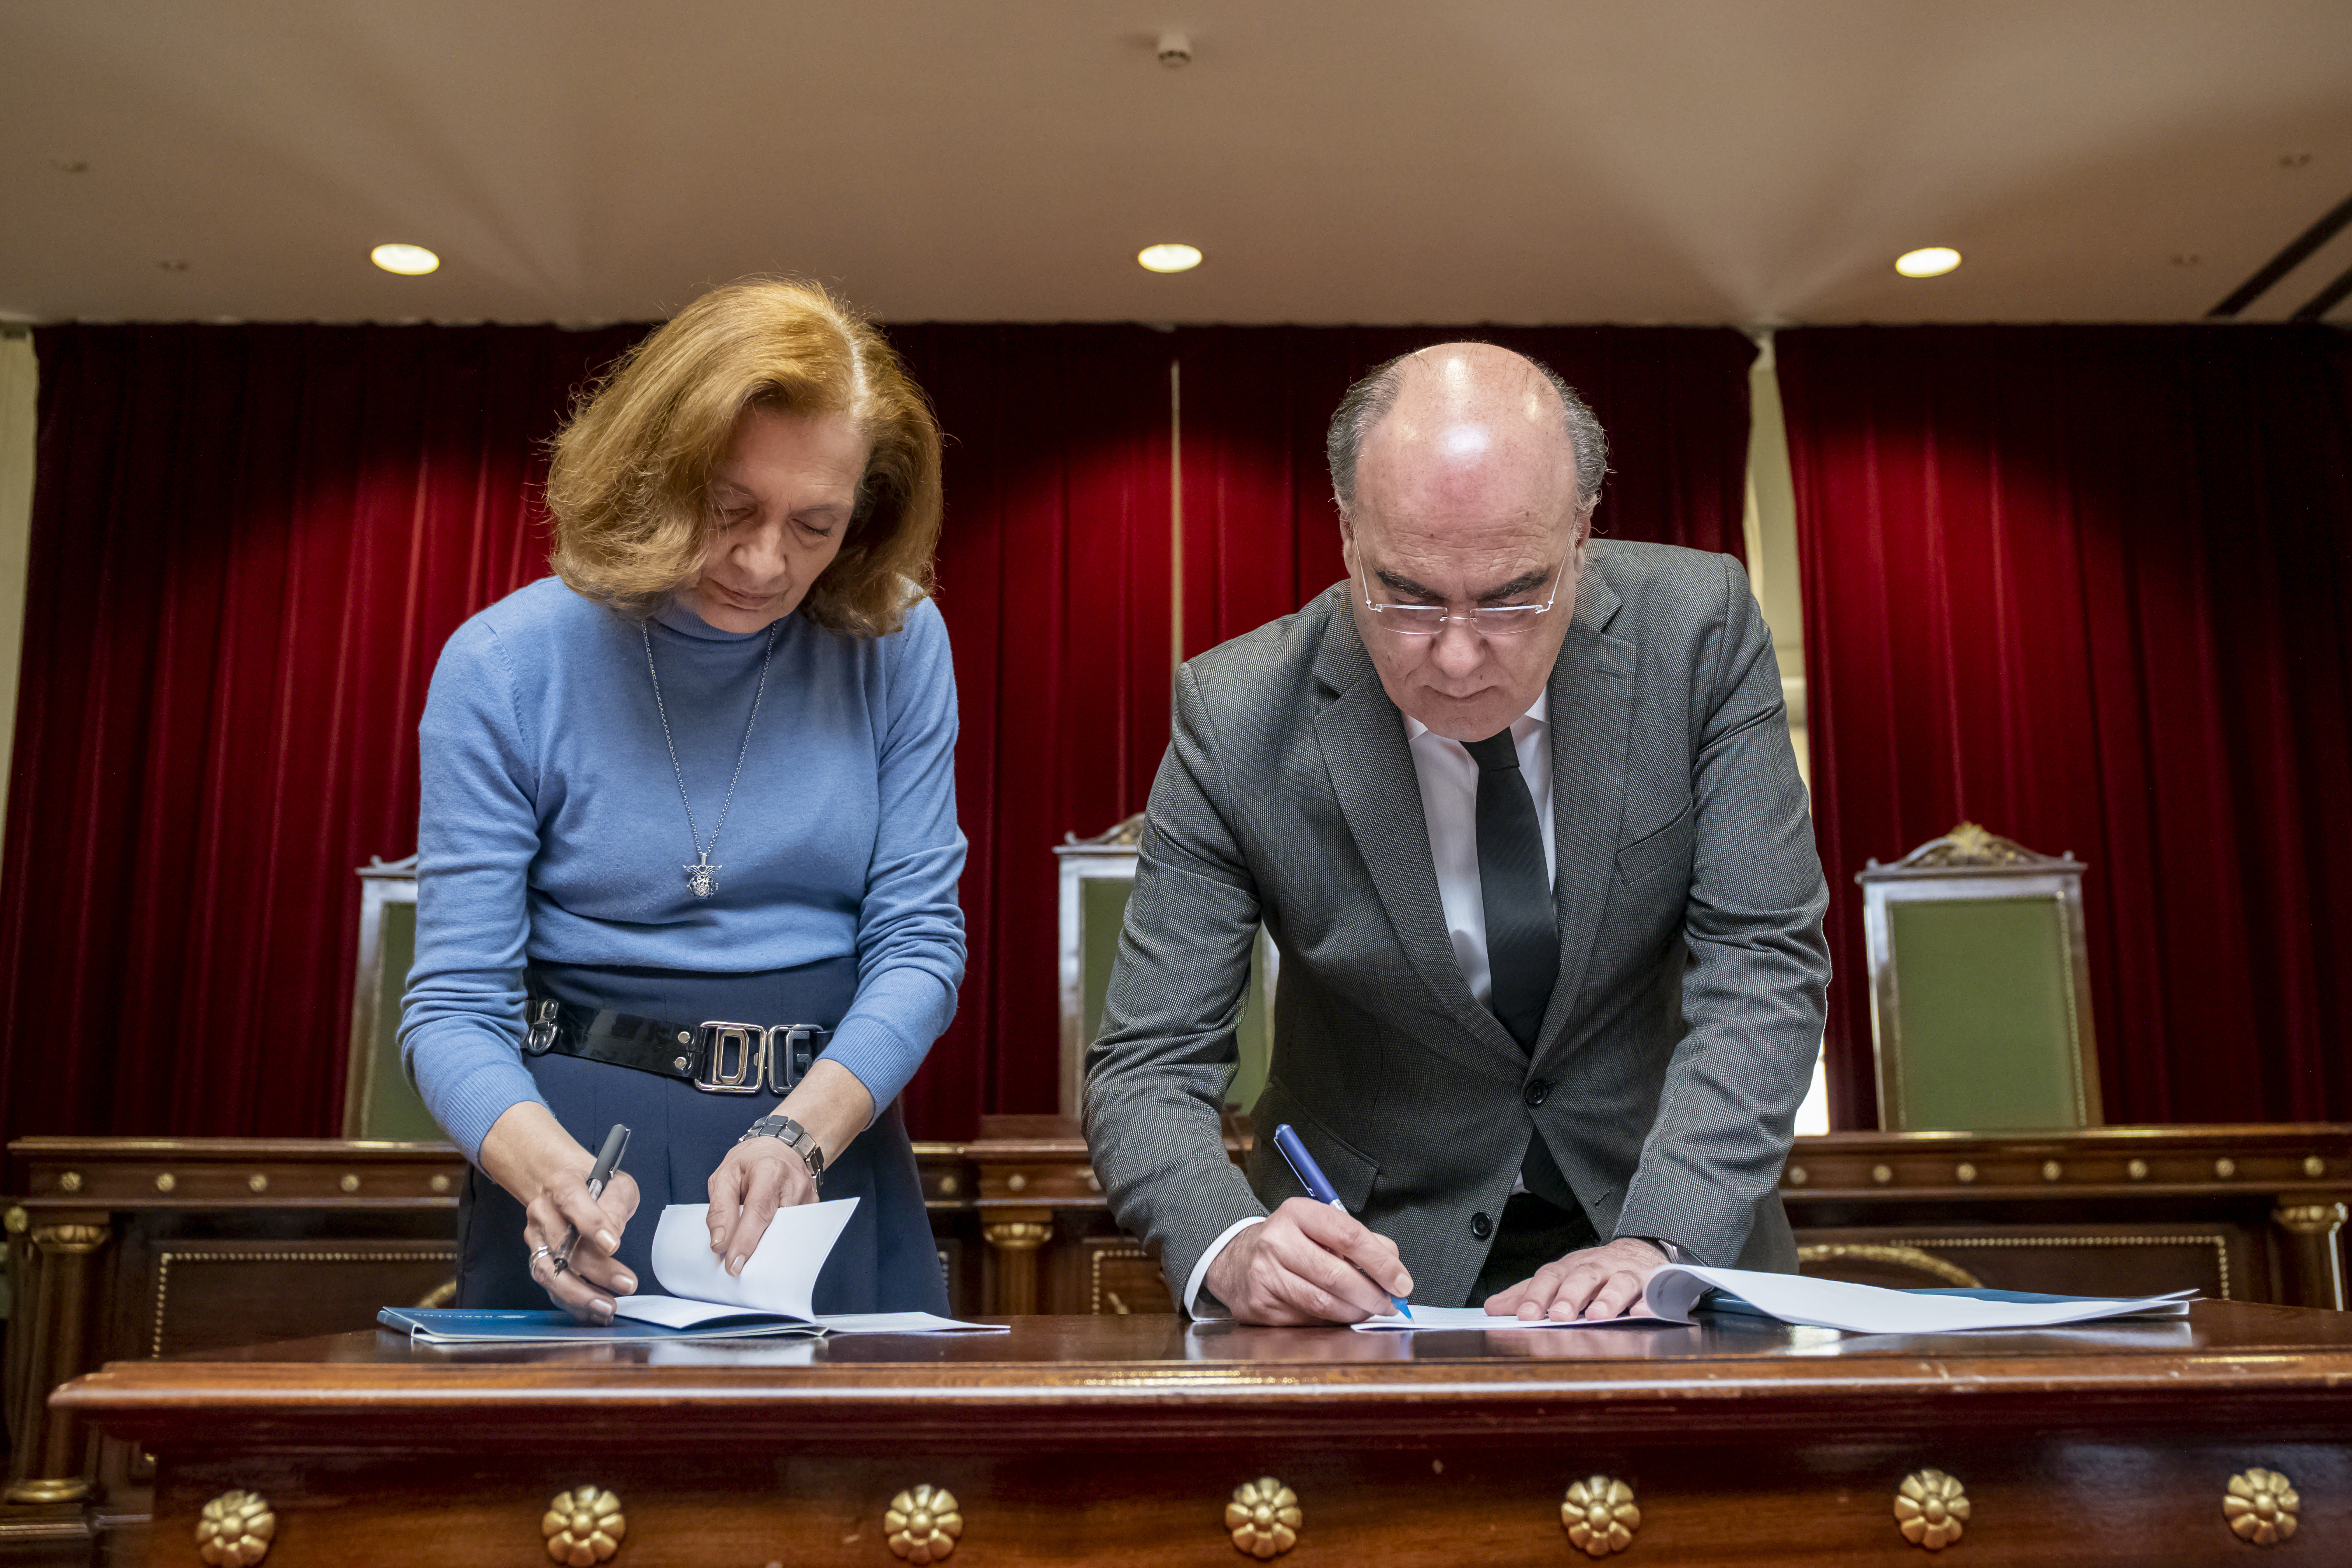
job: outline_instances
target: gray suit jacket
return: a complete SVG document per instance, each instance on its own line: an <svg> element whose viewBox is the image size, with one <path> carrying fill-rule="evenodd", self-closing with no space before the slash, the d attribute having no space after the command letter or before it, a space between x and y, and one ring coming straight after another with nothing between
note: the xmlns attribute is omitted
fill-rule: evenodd
<svg viewBox="0 0 2352 1568"><path fill-rule="evenodd" d="M1464 1301L1488 1252L1473 1215L1499 1216L1532 1135L1541 1135L1599 1234L1664 1237L1717 1263L1793 1270L1795 1250L1776 1185L1822 1033L1829 962L1821 927L1827 899L1768 632L1735 560L1662 546L1594 541L1549 688L1560 970L1531 1059L1471 994L1451 955L1407 733L1354 626L1345 583L1286 617L1202 654L1178 672L1172 739L1156 780L1100 1036L1088 1052L1085 1129L1114 1215L1153 1248L1174 1293L1223 1230L1302 1190L1270 1142L1276 1122L1294 1124L1352 1213L1397 1243L1423 1300ZM1244 1177L1224 1156L1218 1128L1255 933L1262 919L1281 951L1271 1077L1254 1116L1261 1135Z"/></svg>

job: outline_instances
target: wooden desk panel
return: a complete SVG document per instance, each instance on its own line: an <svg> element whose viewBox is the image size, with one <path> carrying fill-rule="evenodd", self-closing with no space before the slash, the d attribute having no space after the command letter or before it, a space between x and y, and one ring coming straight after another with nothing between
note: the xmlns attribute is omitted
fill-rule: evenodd
<svg viewBox="0 0 2352 1568"><path fill-rule="evenodd" d="M2193 1286L2231 1299L2340 1308L2347 1304L2340 1229L2352 1192L2352 1125L2282 1125L2103 1129L2061 1135L1840 1134L1797 1139L1780 1187L1801 1246L1850 1249L1808 1259L1806 1271L1906 1287L1936 1283L1937 1276L1918 1266L1861 1258L1851 1247L1908 1246L1992 1286L2085 1294L2111 1290L2116 1278L2158 1280L2162 1290ZM1165 1288L1108 1218L1081 1138L1054 1118L1000 1118L1009 1133L985 1137L956 1151L975 1173L978 1199L967 1225L975 1240L992 1241L992 1279L1014 1282L982 1297L985 1310L1111 1311L1174 1310ZM1247 1134L1231 1142L1237 1158Z"/></svg>
<svg viewBox="0 0 2352 1568"><path fill-rule="evenodd" d="M52 1419L44 1401L49 1389L100 1362L364 1325L387 1302L416 1303L444 1293L455 1278L456 1193L467 1167L448 1144L352 1143L329 1140L25 1139L10 1146L26 1190L5 1215L16 1307L8 1339L6 1404L11 1440L10 1504L47 1505L143 1490L143 1468L130 1449L95 1449L73 1422Z"/></svg>
<svg viewBox="0 0 2352 1568"><path fill-rule="evenodd" d="M1632 1489L1635 1563L1919 1562L1893 1511L1903 1478L1931 1467L1958 1478L1969 1500L1965 1563L2205 1563L2242 1550L2222 1512L2229 1479L2255 1467L2284 1473L2300 1494L2294 1561L2352 1553L2352 1317L2305 1310L2200 1302L2189 1323L2110 1324L2093 1332L1853 1338L1730 1320L1703 1328L1401 1336L1183 1325L1170 1318L1019 1319L1009 1336L704 1348L681 1355L628 1346L439 1352L375 1333L108 1368L61 1391L59 1406L158 1455L157 1508L143 1558L156 1568L189 1568L200 1510L230 1488L260 1491L273 1508L275 1568L432 1563L456 1568L543 1560L542 1514L556 1491L587 1484L616 1493L625 1524L614 1566L772 1563L892 1568L883 1510L905 1488L945 1486L961 1506L951 1563L1210 1564L1237 1560L1222 1515L1234 1488L1263 1474L1294 1489L1303 1515L1293 1561L1402 1563L1575 1560L1559 1512L1570 1483L1597 1474Z"/></svg>
<svg viewBox="0 0 2352 1568"><path fill-rule="evenodd" d="M144 1512L146 1473L134 1449L100 1445L43 1405L47 1390L101 1363L148 1356L171 1352L365 1326L377 1304L425 1300L454 1275L455 1191L465 1167L450 1147L309 1141L34 1140L11 1146L27 1194L8 1213L18 1307L7 1346L13 1512L0 1509L0 1558L68 1527L24 1509L93 1499L127 1518ZM1996 1286L2075 1291L2190 1286L2235 1300L2342 1303L2341 1219L2352 1189L2352 1127L2329 1125L2106 1130L2053 1138L1847 1135L1798 1140L1780 1189L1803 1245L1837 1250L1807 1268L1897 1287L1937 1282L1916 1257L1887 1262L1893 1247ZM956 1312L1147 1313L1173 1310L1155 1264L1111 1222L1076 1129L1059 1118L992 1118L974 1143L918 1145L926 1198Z"/></svg>

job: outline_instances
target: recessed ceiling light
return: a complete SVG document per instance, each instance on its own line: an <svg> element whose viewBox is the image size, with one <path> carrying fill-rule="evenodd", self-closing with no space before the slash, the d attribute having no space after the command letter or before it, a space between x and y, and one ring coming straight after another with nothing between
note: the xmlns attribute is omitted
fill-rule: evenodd
<svg viewBox="0 0 2352 1568"><path fill-rule="evenodd" d="M1957 268L1963 261L1959 252L1949 247L1933 247L1910 251L1898 258L1895 263L1895 268L1902 275L1912 278L1928 278L1946 274Z"/></svg>
<svg viewBox="0 0 2352 1568"><path fill-rule="evenodd" d="M370 254L374 264L384 270L405 276L420 276L434 272L440 265L440 259L436 253L425 247L409 244L394 243L376 246Z"/></svg>
<svg viewBox="0 0 2352 1568"><path fill-rule="evenodd" d="M1139 252L1137 259L1147 269L1163 273L1181 272L1197 267L1202 259L1202 253L1196 247L1187 244L1154 244Z"/></svg>

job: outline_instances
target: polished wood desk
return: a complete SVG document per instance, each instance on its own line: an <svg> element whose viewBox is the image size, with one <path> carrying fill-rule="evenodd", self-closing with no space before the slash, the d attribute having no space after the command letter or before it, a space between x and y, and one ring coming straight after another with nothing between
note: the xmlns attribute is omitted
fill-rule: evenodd
<svg viewBox="0 0 2352 1568"><path fill-rule="evenodd" d="M144 1516L147 1467L131 1446L100 1443L45 1404L49 1389L103 1363L364 1327L379 1305L435 1300L454 1275L456 1192L466 1167L450 1146L312 1140L26 1139L11 1145L22 1194L5 1215L16 1310L9 1326L6 1411L13 1448L7 1508L0 1508L0 1562L36 1541L58 1562L84 1561L110 1519ZM1797 1140L1780 1188L1811 1271L1899 1287L1949 1282L2077 1292L2194 1288L2218 1299L2343 1306L2340 1227L2352 1190L2352 1125L2108 1128L2063 1136L1837 1135ZM991 1117L974 1142L919 1144L922 1183L954 1310L960 1313L1166 1313L1171 1306L1154 1261L1113 1223L1074 1125L1055 1117Z"/></svg>
<svg viewBox="0 0 2352 1568"><path fill-rule="evenodd" d="M2188 1320L2011 1334L1863 1338L1723 1317L1704 1327L1403 1336L1186 1325L1171 1317L1019 1318L1006 1336L437 1351L380 1331L110 1366L59 1391L58 1406L156 1456L153 1524L123 1555L158 1568L199 1568L198 1532L208 1504L275 1568L505 1564L559 1560L630 1568L696 1564L1068 1563L1220 1564L1250 1547L1301 1563L1564 1563L1625 1551L1635 1563L1917 1563L1966 1504L1958 1563L2157 1565L2242 1560L2225 1500L2275 1536L2289 1485L2294 1531L2282 1561L2352 1561L2352 1315L2208 1301ZM1906 1480L1914 1492L1911 1542L1897 1516ZM1263 1512L1236 1489L1272 1481Z"/></svg>

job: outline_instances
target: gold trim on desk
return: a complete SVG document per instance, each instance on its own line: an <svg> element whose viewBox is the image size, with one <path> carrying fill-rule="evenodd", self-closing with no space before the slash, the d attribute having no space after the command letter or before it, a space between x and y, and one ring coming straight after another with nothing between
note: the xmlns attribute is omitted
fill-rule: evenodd
<svg viewBox="0 0 2352 1568"><path fill-rule="evenodd" d="M353 1251L251 1250L244 1251L159 1249L149 1354L153 1358L163 1357L171 1274L173 1264L215 1263L457 1263L458 1256L457 1248L426 1247L407 1250ZM455 1280L446 1287L450 1296L442 1299L439 1288L420 1305L432 1306L455 1296Z"/></svg>
<svg viewBox="0 0 2352 1568"><path fill-rule="evenodd" d="M1981 1288L1983 1282L1970 1272L1913 1244L1822 1243L1801 1246L1798 1250L1799 1263L1854 1259L1911 1268L1962 1288Z"/></svg>
<svg viewBox="0 0 2352 1568"><path fill-rule="evenodd" d="M1981 1248L1986 1249L2043 1248L2080 1247L2139 1247L2164 1246L2211 1246L2214 1249L2221 1300L2233 1300L2226 1236L2215 1233L2168 1235L2104 1235L1906 1238L1886 1245L1915 1248L1931 1246L1945 1249Z"/></svg>
<svg viewBox="0 0 2352 1568"><path fill-rule="evenodd" d="M1096 1315L1102 1315L1106 1293L1103 1287L1102 1271L1106 1262L1122 1260L1149 1260L1150 1255L1144 1247L1114 1245L1090 1248L1089 1253L1089 1280L1090 1311ZM1116 1315L1129 1315L1129 1308L1113 1292L1109 1297Z"/></svg>

